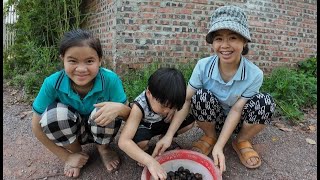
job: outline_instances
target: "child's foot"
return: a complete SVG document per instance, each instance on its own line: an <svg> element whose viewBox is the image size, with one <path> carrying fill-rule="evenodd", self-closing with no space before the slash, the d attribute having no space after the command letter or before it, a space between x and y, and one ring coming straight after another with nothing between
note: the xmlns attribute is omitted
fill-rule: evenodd
<svg viewBox="0 0 320 180"><path fill-rule="evenodd" d="M120 165L120 159L117 153L105 145L98 145L97 147L103 163L109 173L112 172L114 172L118 170Z"/></svg>
<svg viewBox="0 0 320 180"><path fill-rule="evenodd" d="M80 168L70 166L69 164L65 164L64 171L64 175L68 177L76 178L79 177L80 173Z"/></svg>
<svg viewBox="0 0 320 180"><path fill-rule="evenodd" d="M77 178L80 174L80 168L82 168L86 163L89 157L88 155L83 152L78 152L80 153L74 153L70 155L65 163L64 171L64 175L68 177L70 177Z"/></svg>

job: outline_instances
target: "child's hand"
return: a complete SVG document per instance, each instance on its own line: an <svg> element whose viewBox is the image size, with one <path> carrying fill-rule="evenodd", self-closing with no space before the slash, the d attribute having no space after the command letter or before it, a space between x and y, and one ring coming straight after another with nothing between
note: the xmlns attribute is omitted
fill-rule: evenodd
<svg viewBox="0 0 320 180"><path fill-rule="evenodd" d="M148 163L147 167L150 173L153 178L153 179L158 180L158 179L163 180L165 180L167 176L167 173L166 172L160 164L160 163L155 160L151 161L153 162Z"/></svg>
<svg viewBox="0 0 320 180"><path fill-rule="evenodd" d="M172 136L171 138L166 136L163 137L163 138L159 140L156 144L156 146L152 154L152 157L154 157L158 155L160 155L171 145L172 141Z"/></svg>
<svg viewBox="0 0 320 180"><path fill-rule="evenodd" d="M65 164L67 164L71 166L72 167L82 168L85 165L89 158L89 156L83 152L79 152L81 153L73 153L68 156L66 161Z"/></svg>
<svg viewBox="0 0 320 180"><path fill-rule="evenodd" d="M172 119L176 111L176 109L171 109L164 120L164 122L168 123L171 122Z"/></svg>
<svg viewBox="0 0 320 180"><path fill-rule="evenodd" d="M119 112L118 103L110 102L103 102L101 103L95 104L93 105L97 108L99 108L95 114L93 118L97 125L101 126L105 126L107 125L111 122L115 120L118 115Z"/></svg>
<svg viewBox="0 0 320 180"><path fill-rule="evenodd" d="M223 151L223 149L215 146L212 151L212 155L214 162L214 164L220 168L220 173L222 174L225 170L226 172L225 157Z"/></svg>

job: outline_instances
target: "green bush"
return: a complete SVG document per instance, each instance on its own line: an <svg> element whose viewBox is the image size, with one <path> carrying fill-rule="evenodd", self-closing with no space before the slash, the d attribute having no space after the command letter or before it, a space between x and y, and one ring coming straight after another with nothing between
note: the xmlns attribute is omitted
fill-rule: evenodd
<svg viewBox="0 0 320 180"><path fill-rule="evenodd" d="M304 61L302 61L298 62L298 71L307 75L308 76L312 76L316 78L317 76L317 61L316 57L310 57L312 58L307 59Z"/></svg>
<svg viewBox="0 0 320 180"><path fill-rule="evenodd" d="M8 1L3 8L5 14L10 6L13 6L18 16L17 22L10 27L10 30L15 32L15 43L4 52L3 63L3 75L9 84L22 88L26 91L26 95L31 98L35 96L39 89L45 77L58 69L59 69L58 52L59 41L64 33L75 28L79 28L82 22L86 19L86 15L81 12L82 0L78 0L68 1L64 0L56 1L30 0L8 0Z"/></svg>
<svg viewBox="0 0 320 180"><path fill-rule="evenodd" d="M275 69L274 69L270 75L265 77L264 82L262 86L261 91L270 93L274 99L277 105L276 111L287 118L295 122L299 122L302 120L303 116L302 108L309 107L317 103L317 81L316 77L312 76L308 73L301 73L305 71L290 69L286 67L280 67Z"/></svg>

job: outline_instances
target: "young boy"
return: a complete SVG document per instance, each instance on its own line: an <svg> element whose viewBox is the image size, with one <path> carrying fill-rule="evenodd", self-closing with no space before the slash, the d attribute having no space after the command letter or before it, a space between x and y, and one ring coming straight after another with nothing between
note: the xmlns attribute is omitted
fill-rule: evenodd
<svg viewBox="0 0 320 180"><path fill-rule="evenodd" d="M173 135L167 135L169 127L172 134L172 126L176 126L179 127L177 131L174 131L175 135L183 133L192 128L194 122L193 118L188 118L181 122L170 122L175 112L181 109L185 101L186 93L186 85L185 80L181 72L173 68L160 68L149 77L147 89L144 91L134 100L131 112L121 133L118 144L121 149L132 158L143 165L146 165L149 171L154 179L162 179L166 178L166 173L161 166L153 157L162 153L169 147L172 141ZM147 153L149 140L156 135L164 135L157 144L151 156Z"/></svg>

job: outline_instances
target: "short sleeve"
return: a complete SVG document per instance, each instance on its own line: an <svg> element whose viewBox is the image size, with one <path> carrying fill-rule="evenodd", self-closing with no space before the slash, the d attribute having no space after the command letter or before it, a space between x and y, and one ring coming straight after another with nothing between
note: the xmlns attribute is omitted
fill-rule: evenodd
<svg viewBox="0 0 320 180"><path fill-rule="evenodd" d="M32 106L33 111L39 115L41 115L45 110L48 106L56 100L56 92L54 88L50 83L48 78L46 78L43 83L38 94L35 99Z"/></svg>
<svg viewBox="0 0 320 180"><path fill-rule="evenodd" d="M111 86L109 87L110 93L110 101L115 102L117 102L125 104L127 100L127 97L124 91L124 90L121 79L116 75L115 76L113 79L113 82Z"/></svg>
<svg viewBox="0 0 320 180"><path fill-rule="evenodd" d="M249 98L253 96L258 93L259 93L259 91L262 85L263 81L263 73L259 73L255 78L248 88L245 90L241 96L245 98Z"/></svg>
<svg viewBox="0 0 320 180"><path fill-rule="evenodd" d="M202 87L203 86L202 79L203 70L201 70L199 61L196 65L189 80L189 83L188 84L195 90L196 90Z"/></svg>

